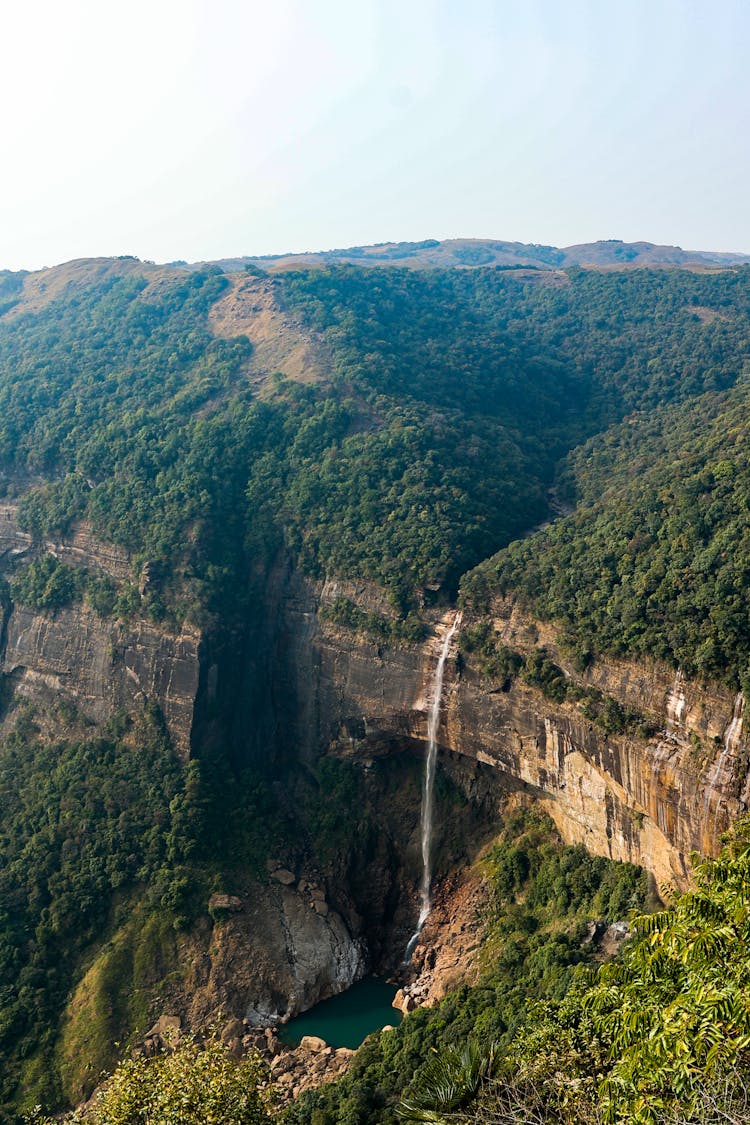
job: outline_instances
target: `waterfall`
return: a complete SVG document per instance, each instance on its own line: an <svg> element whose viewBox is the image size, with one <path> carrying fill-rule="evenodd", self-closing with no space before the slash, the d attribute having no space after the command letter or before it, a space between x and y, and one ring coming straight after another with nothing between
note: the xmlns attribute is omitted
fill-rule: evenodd
<svg viewBox="0 0 750 1125"><path fill-rule="evenodd" d="M434 782L444 669L451 642L460 622L461 613L457 613L444 639L433 679L427 729L428 743L423 783L421 813L421 838L423 869L420 891L420 911L416 930L408 942L403 962L408 965L420 934L431 909L432 845Z"/></svg>
<svg viewBox="0 0 750 1125"><path fill-rule="evenodd" d="M743 692L738 692L735 698L732 717L723 734L721 754L710 770L706 783L706 793L704 801L704 820L708 818L712 794L717 790L721 782L726 760L730 753L737 752L739 741L742 735L745 702ZM716 797L713 821L714 836L717 834L717 827L722 798L720 791Z"/></svg>

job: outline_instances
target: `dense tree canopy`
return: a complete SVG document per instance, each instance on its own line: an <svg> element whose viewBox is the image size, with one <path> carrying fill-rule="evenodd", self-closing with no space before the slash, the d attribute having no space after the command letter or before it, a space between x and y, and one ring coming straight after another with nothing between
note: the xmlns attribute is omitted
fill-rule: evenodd
<svg viewBox="0 0 750 1125"><path fill-rule="evenodd" d="M649 655L683 667L687 673L720 678L735 686L750 686L750 629L746 593L750 583L750 462L746 443L750 413L750 385L744 376L732 390L720 395L703 396L674 410L663 408L588 443L569 457L568 472L582 500L574 513L490 560L464 580L465 596L480 605L492 591L521 592L541 615L561 621L570 639L592 650Z"/></svg>
<svg viewBox="0 0 750 1125"><path fill-rule="evenodd" d="M253 558L270 556L282 544L310 571L365 575L386 584L404 606L421 586L438 583L453 591L462 573L545 518L556 462L582 440L631 411L657 408L734 385L747 358L749 270L735 270L709 276L669 270L606 274L581 271L523 280L498 270L424 272L338 268L283 276L272 283L276 299L326 342L332 361L328 381L313 387L283 382L261 401L244 375L249 342L216 338L209 330L207 311L228 284L220 273L140 272L129 262L127 271L109 270L34 310L0 316L0 465L11 488L26 487L22 518L35 535L63 530L85 515L98 532L153 565L149 612L201 615L224 608L243 589ZM7 284L17 298L18 280L14 274Z"/></svg>

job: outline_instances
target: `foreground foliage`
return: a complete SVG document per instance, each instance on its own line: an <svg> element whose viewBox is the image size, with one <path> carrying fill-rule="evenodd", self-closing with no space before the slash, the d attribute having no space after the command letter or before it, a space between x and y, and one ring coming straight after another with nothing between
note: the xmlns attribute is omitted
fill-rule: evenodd
<svg viewBox="0 0 750 1125"><path fill-rule="evenodd" d="M229 1056L225 1047L218 1041L201 1044L188 1036L171 1050L151 1058L130 1058L121 1063L85 1113L68 1115L65 1119L70 1125L178 1125L264 1125L272 1120L273 1095L266 1086L264 1068L256 1056L237 1062ZM27 1119L28 1125L53 1125L52 1120L42 1116L39 1110Z"/></svg>
<svg viewBox="0 0 750 1125"><path fill-rule="evenodd" d="M486 859L486 873L492 887L481 974L475 985L459 987L433 1008L414 1011L395 1029L368 1040L357 1053L346 1076L338 1082L303 1095L284 1115L289 1125L395 1125L400 1097L428 1112L423 1096L425 1084L440 1077L445 1100L463 1103L486 1072L483 1053L510 1045L526 1019L527 1010L544 998L563 999L581 970L594 962L595 948L584 942L587 919L593 916L617 917L645 903L648 891L646 874L631 866L589 856L582 848L562 847L548 819L529 813L508 819L502 840ZM431 1061L446 1055L459 1062L461 1073L451 1078L451 1068Z"/></svg>
<svg viewBox="0 0 750 1125"><path fill-rule="evenodd" d="M654 1122L675 1104L691 1107L697 1087L713 1080L721 1081L750 1054L750 821L744 820L717 860L706 860L695 867L695 888L678 899L672 910L637 919L636 928L641 937L620 962L602 969L597 985L583 998L599 1034L605 1038L614 1064L603 1086L604 1101L614 1118L623 1102L637 1121Z"/></svg>
<svg viewBox="0 0 750 1125"><path fill-rule="evenodd" d="M750 819L743 820L717 860L706 860L695 867L695 888L676 899L669 909L635 918L633 923L638 939L625 948L620 958L601 967L590 982L580 978L564 998L538 1004L505 1052L494 1061L494 1078L485 1080L472 1098L464 1098L456 1114L441 1105L448 1074L459 1069L449 1052L441 1065L421 1071L418 1098L404 1097L401 1112L409 1120L502 1122L611 1123L626 1125L662 1125L666 1122L746 1121L750 1067Z"/></svg>

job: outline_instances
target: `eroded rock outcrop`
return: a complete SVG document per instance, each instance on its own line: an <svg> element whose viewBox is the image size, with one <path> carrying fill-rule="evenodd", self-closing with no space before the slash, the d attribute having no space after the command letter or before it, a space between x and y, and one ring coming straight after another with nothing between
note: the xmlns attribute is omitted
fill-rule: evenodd
<svg viewBox="0 0 750 1125"><path fill-rule="evenodd" d="M254 887L252 894L209 931L204 928L190 939L181 956L187 975L183 995L189 998L188 1021L192 1027L203 1025L221 1011L234 1013L254 1025L274 1024L346 989L363 976L367 967L365 945L353 935L339 912L329 908L324 915L315 909L316 900L296 887L275 885Z"/></svg>

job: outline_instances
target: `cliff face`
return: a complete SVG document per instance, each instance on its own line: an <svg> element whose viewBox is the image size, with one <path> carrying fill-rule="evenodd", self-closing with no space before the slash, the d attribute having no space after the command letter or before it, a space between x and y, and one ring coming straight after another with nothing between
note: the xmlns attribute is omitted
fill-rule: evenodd
<svg viewBox="0 0 750 1125"><path fill-rule="evenodd" d="M187 626L177 634L141 618L123 622L101 617L85 603L62 608L52 614L40 613L13 602L4 608L0 639L0 671L19 697L45 705L63 698L93 722L103 722L118 710L149 701L159 705L176 751L185 759L189 754L194 705L199 683L199 632ZM61 540L42 544L40 549L53 554L69 566L84 566L119 581L131 573L126 553L96 541L84 526ZM6 503L0 506L0 571L34 550L31 537L18 528L16 506Z"/></svg>
<svg viewBox="0 0 750 1125"><path fill-rule="evenodd" d="M307 776L307 767L326 754L358 762L362 802L377 830L352 851L348 870L307 872L303 846L297 854L306 877L280 883L251 880L242 896L207 912L174 948L175 984L160 995L190 1026L203 1025L221 1012L258 1024L305 1009L376 967L386 967L405 943L414 921L413 880L419 868L418 816L420 759L424 751L431 686L439 651L454 611L432 611L430 632L422 645L389 645L326 619L319 611L343 598L383 618L392 613L381 591L364 582L310 582L282 563L272 572L252 623L228 623L222 636L202 636L193 628L174 633L142 618L122 621L100 617L83 602L48 615L6 603L0 638L0 668L6 687L54 717L54 705L65 699L95 723L147 701L160 706L176 749L183 757L212 738L230 738L238 758L275 757L279 776ZM694 684L658 663L599 660L581 676L570 665L551 627L530 618L510 600L496 603L492 619L498 640L525 655L541 647L570 677L643 714L658 735L608 734L573 703L553 703L519 676L503 685L484 676L457 634L445 670L439 737L441 771L469 809L443 800L444 820L435 827L437 869L456 870L496 828L498 808L508 794L542 803L568 842L582 842L592 852L645 865L661 883L687 884L691 850L715 851L719 835L750 802L749 746L743 732L744 699L715 685ZM122 580L131 574L129 559L81 529L41 547L65 562ZM13 504L0 506L0 569L10 574L16 561L40 549L18 527ZM426 966L439 979L464 970L468 935L458 925L454 946L444 939L446 966ZM85 976L70 1009L87 1013ZM456 898L445 883L445 918ZM12 705L2 720L13 723Z"/></svg>
<svg viewBox="0 0 750 1125"><path fill-rule="evenodd" d="M255 886L249 899L233 899L225 920L213 926L210 935L199 932L190 939L181 959L188 967L184 992L190 999L187 1019L194 1027L205 1023L219 1011L237 1013L256 1025L278 1022L280 1018L308 1009L322 998L345 990L366 972L366 953L363 943L352 936L344 919L327 904L324 894L314 899L304 879L287 886Z"/></svg>
<svg viewBox="0 0 750 1125"><path fill-rule="evenodd" d="M633 858L664 879L681 878L691 851L716 852L720 834L749 805L748 744L743 732L744 699L720 686L687 681L683 675L653 661L634 662L599 659L581 680L649 718L660 734L648 740L631 735L607 735L586 721L575 706L539 706L539 693L514 685L515 700L506 705L509 720L518 712L518 697L528 697L521 709L528 719L509 731L508 741L531 781L552 794L551 811L564 826L565 837L620 858ZM502 641L524 653L541 644L570 677L576 677L550 626L528 619L510 599L495 605L495 625ZM528 738L533 735L541 758L537 766ZM535 724L528 721L529 709L540 711ZM466 694L476 698L476 686Z"/></svg>
<svg viewBox="0 0 750 1125"><path fill-rule="evenodd" d="M434 614L432 635L420 646L386 646L356 631L320 621L317 610L343 596L368 612L390 615L383 593L366 583L335 581L315 585L282 566L272 574L258 628L244 643L244 688L236 667L238 646L213 646L191 627L175 633L146 620L118 621L102 618L84 604L62 609L50 616L13 604L5 608L1 636L0 669L20 697L43 702L66 697L88 718L99 723L119 709L149 700L160 706L177 752L187 758L201 705L215 694L227 706L223 683L239 684L237 694L253 712L252 724L237 703L237 718L231 721L239 755L257 753L259 740L279 757L312 762L323 752L368 759L424 744L431 675L450 614ZM717 686L692 683L659 663L599 660L582 676L575 674L549 625L532 620L510 600L494 605L494 624L499 640L523 654L540 647L571 677L644 714L661 734L647 740L634 733L608 734L584 717L577 705L553 703L517 677L506 692L472 666L471 658L447 664L439 738L441 748L493 768L500 788L522 788L544 803L567 841L584 843L593 852L644 864L662 881L686 882L691 850L715 851L720 833L750 802L749 754L743 728L744 699ZM130 571L126 554L96 541L84 527L42 547L70 565L83 565L121 581ZM34 550L30 537L19 529L14 504L0 505L0 564L8 564ZM459 632L453 656L462 646Z"/></svg>
<svg viewBox="0 0 750 1125"><path fill-rule="evenodd" d="M715 852L720 834L749 803L748 744L742 732L743 699L720 687L687 682L684 677L657 663L598 660L584 676L577 676L560 653L553 629L527 617L509 600L494 606L494 622L500 641L524 653L540 646L574 679L603 691L624 706L643 712L660 734L647 739L630 732L612 735L585 718L577 705L553 703L518 678L506 691L482 676L469 659L448 661L439 736L441 750L452 751L496 769L500 787L522 788L545 805L567 842L581 842L593 852L649 867L659 882L686 884L691 851ZM298 747L303 757L326 751L368 759L425 739L429 689L440 643L452 615L436 618L433 636L420 648L386 648L348 629L320 623L315 609L344 595L363 608L384 612L377 593L364 584L329 583L318 589L291 576L281 615L275 679L287 703L278 728L282 745Z"/></svg>

